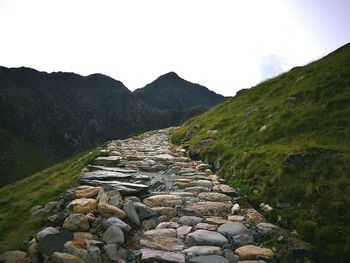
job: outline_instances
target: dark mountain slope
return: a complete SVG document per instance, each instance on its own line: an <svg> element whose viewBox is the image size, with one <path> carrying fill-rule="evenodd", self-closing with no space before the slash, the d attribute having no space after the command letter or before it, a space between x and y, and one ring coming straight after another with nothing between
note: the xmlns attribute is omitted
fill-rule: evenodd
<svg viewBox="0 0 350 263"><path fill-rule="evenodd" d="M179 124L187 118L204 111L202 108L198 108L184 111L178 110L171 110L161 111L148 105L141 99L134 95L120 82L101 74L95 74L85 77L72 73L59 72L50 74L27 68L10 68L0 67L0 186L16 180L46 167L60 160L109 140L117 138L124 138L132 133Z"/></svg>
<svg viewBox="0 0 350 263"><path fill-rule="evenodd" d="M225 97L214 92L201 85L191 83L181 78L175 72L170 72L161 76L151 83L140 89L135 90L133 93L140 98L145 101L154 108L163 109L184 110L199 106L209 108L218 104L224 101Z"/></svg>
<svg viewBox="0 0 350 263"><path fill-rule="evenodd" d="M230 184L249 196L251 203L258 207L260 202L268 203L274 207L274 211L266 215L278 223L296 230L305 239L328 252L330 258L322 257L323 262L348 262L350 251L350 209L350 128L350 43L320 60L303 67L299 67L247 90L241 91L233 98L188 122L173 134L174 142L187 144L192 154L216 164L220 174L230 180ZM209 146L200 148L198 142L205 139L214 139L206 142Z"/></svg>

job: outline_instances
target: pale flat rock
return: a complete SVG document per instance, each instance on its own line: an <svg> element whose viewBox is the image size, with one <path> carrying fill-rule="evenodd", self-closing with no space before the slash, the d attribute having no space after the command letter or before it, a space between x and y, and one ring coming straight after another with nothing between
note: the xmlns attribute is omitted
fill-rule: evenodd
<svg viewBox="0 0 350 263"><path fill-rule="evenodd" d="M203 229L203 230L216 231L218 227L218 225L211 224L205 223L197 223L199 224L195 225L194 230Z"/></svg>
<svg viewBox="0 0 350 263"><path fill-rule="evenodd" d="M231 201L231 197L230 197L226 195L221 193L211 192L202 192L204 193L199 193L198 197L202 200L208 201L212 201L223 202Z"/></svg>
<svg viewBox="0 0 350 263"><path fill-rule="evenodd" d="M169 228L157 228L159 229L150 230L143 233L144 236L151 237L149 236L156 237L176 237L177 235L177 233L175 229Z"/></svg>
<svg viewBox="0 0 350 263"><path fill-rule="evenodd" d="M115 216L121 219L125 218L126 217L126 213L122 210L117 207L104 203L99 203L98 206L98 211L102 216L107 217Z"/></svg>
<svg viewBox="0 0 350 263"><path fill-rule="evenodd" d="M80 185L82 186L78 186L75 192L75 197L78 198L89 198L96 197L101 189L101 187L96 187L84 185Z"/></svg>
<svg viewBox="0 0 350 263"><path fill-rule="evenodd" d="M176 229L181 226L176 222L162 222L156 226L156 229L171 228Z"/></svg>
<svg viewBox="0 0 350 263"><path fill-rule="evenodd" d="M199 223L203 222L203 219L199 217L195 216L183 216L179 218L178 223L181 225L195 226L196 225Z"/></svg>
<svg viewBox="0 0 350 263"><path fill-rule="evenodd" d="M200 186L194 186L192 187L188 187L184 189L184 191L194 193L209 192L210 190L209 188Z"/></svg>
<svg viewBox="0 0 350 263"><path fill-rule="evenodd" d="M125 173L137 173L137 170L130 169L126 169L117 167L109 167L101 166L89 165L87 168L91 171L101 170L114 172Z"/></svg>
<svg viewBox="0 0 350 263"><path fill-rule="evenodd" d="M95 199L89 198L81 198L79 199L75 199L69 203L67 207L73 212L76 213L81 213L83 214L92 213L96 211L97 203Z"/></svg>
<svg viewBox="0 0 350 263"><path fill-rule="evenodd" d="M218 227L217 231L225 235L231 236L240 235L245 235L249 233L249 231L242 223L236 222L228 222L224 224L223 224Z"/></svg>
<svg viewBox="0 0 350 263"><path fill-rule="evenodd" d="M211 224L215 224L219 225L224 224L228 222L228 220L222 217L214 216L210 217L206 217L205 222Z"/></svg>
<svg viewBox="0 0 350 263"><path fill-rule="evenodd" d="M140 241L140 245L143 246L159 250L170 251L182 251L184 247L184 241L181 239L175 237L159 236L144 236Z"/></svg>
<svg viewBox="0 0 350 263"><path fill-rule="evenodd" d="M236 254L239 256L240 260L255 260L257 256L267 257L268 258L272 258L274 255L273 251L271 249L263 248L257 246L251 245L245 245L247 246L243 246L235 250L235 254Z"/></svg>
<svg viewBox="0 0 350 263"><path fill-rule="evenodd" d="M185 239L185 238L187 235L187 234L191 232L192 228L191 226L181 226L176 229L177 235L178 238Z"/></svg>
<svg viewBox="0 0 350 263"><path fill-rule="evenodd" d="M195 232L188 234L185 241L186 245L191 246L201 246L205 245L212 246L222 246L228 243L228 240L221 234L217 232L210 231L204 230L196 230Z"/></svg>
<svg viewBox="0 0 350 263"><path fill-rule="evenodd" d="M236 215L229 215L228 218L229 221L236 222L242 222L244 220L244 216Z"/></svg>
<svg viewBox="0 0 350 263"><path fill-rule="evenodd" d="M186 260L184 255L180 253L170 252L166 252L158 250L148 249L141 249L140 251L142 254L141 261L147 263L147 262L151 263L155 262L174 263L185 263Z"/></svg>
<svg viewBox="0 0 350 263"><path fill-rule="evenodd" d="M183 215L204 216L217 216L222 214L226 214L230 213L231 208L232 204L221 202L215 202L205 201L207 202L190 203L185 206L182 210Z"/></svg>
<svg viewBox="0 0 350 263"><path fill-rule="evenodd" d="M110 156L106 157L100 157L96 158L93 162L94 165L105 166L110 167L117 166L122 158L118 156Z"/></svg>
<svg viewBox="0 0 350 263"><path fill-rule="evenodd" d="M220 255L207 255L205 256L200 256L191 258L186 262L191 263L229 263L229 261L224 257Z"/></svg>
<svg viewBox="0 0 350 263"><path fill-rule="evenodd" d="M115 180L131 178L133 177L133 174L129 173L123 173L111 171L100 170L96 170L96 171L84 173L81 177L81 179L90 180L111 180L109 181Z"/></svg>
<svg viewBox="0 0 350 263"><path fill-rule="evenodd" d="M152 196L147 198L143 200L144 204L145 204L150 207L157 207L162 206L169 207L173 207L177 205L181 205L183 202L182 198L180 196L174 195L155 195L157 196Z"/></svg>
<svg viewBox="0 0 350 263"><path fill-rule="evenodd" d="M208 255L221 255L221 248L216 246L193 246L191 247L186 249L182 251L186 256L190 257Z"/></svg>

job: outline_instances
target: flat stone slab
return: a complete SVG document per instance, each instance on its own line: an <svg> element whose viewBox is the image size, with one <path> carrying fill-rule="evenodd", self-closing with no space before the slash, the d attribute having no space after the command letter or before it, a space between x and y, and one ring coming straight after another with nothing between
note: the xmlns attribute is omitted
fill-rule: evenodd
<svg viewBox="0 0 350 263"><path fill-rule="evenodd" d="M236 254L239 256L240 260L255 260L257 256L261 256L269 258L272 258L274 255L273 251L271 249L263 248L252 245L245 245L247 246L243 246L235 250L235 254Z"/></svg>
<svg viewBox="0 0 350 263"><path fill-rule="evenodd" d="M195 232L188 234L186 238L185 243L187 246L203 246L207 245L208 246L222 246L228 243L228 240L221 234L217 232L210 231L204 230L196 230Z"/></svg>
<svg viewBox="0 0 350 263"><path fill-rule="evenodd" d="M87 168L90 170L88 171L100 171L98 170L114 172L125 173L137 173L137 170L131 169L127 169L116 167L109 167L93 165L89 165Z"/></svg>
<svg viewBox="0 0 350 263"><path fill-rule="evenodd" d="M143 200L144 204L145 204L150 207L161 207L159 206L168 207L173 207L177 205L181 205L183 202L182 198L180 196L174 195L156 195L147 198Z"/></svg>
<svg viewBox="0 0 350 263"><path fill-rule="evenodd" d="M186 260L184 255L180 253L170 252L166 252L158 250L148 249L141 249L140 251L142 254L141 261L147 263L147 262L151 263L155 262L176 263L185 263Z"/></svg>
<svg viewBox="0 0 350 263"><path fill-rule="evenodd" d="M81 179L96 180L112 180L125 179L133 177L133 174L129 173L130 174L111 171L96 170L98 171L88 172L84 173L81 177Z"/></svg>
<svg viewBox="0 0 350 263"><path fill-rule="evenodd" d="M120 193L124 195L129 194L136 194L140 192L146 191L148 190L148 186L143 184L139 184L123 182L115 181L110 181L94 180L80 179L80 182L87 185L98 186L100 186L119 191Z"/></svg>
<svg viewBox="0 0 350 263"><path fill-rule="evenodd" d="M102 166L112 167L117 165L121 162L120 161L122 158L118 156L109 156L107 157L100 157L96 158L93 162L93 164L97 165Z"/></svg>
<svg viewBox="0 0 350 263"><path fill-rule="evenodd" d="M208 255L215 255L213 254L221 255L221 248L217 246L193 246L191 247L186 249L181 252L187 255L186 256L190 257Z"/></svg>
<svg viewBox="0 0 350 263"><path fill-rule="evenodd" d="M212 202L206 201L208 202L204 202L192 203L188 204L182 209L182 213L185 215L202 216L215 216L223 214L229 214L232 207L232 204L227 203L223 202Z"/></svg>
<svg viewBox="0 0 350 263"><path fill-rule="evenodd" d="M249 231L242 223L236 222L228 222L224 224L223 224L218 227L217 231L225 235L231 236L240 235L244 235L249 233Z"/></svg>
<svg viewBox="0 0 350 263"><path fill-rule="evenodd" d="M225 257L218 255L207 255L209 256L204 256L194 257L188 260L187 262L190 263L229 263L229 262Z"/></svg>
<svg viewBox="0 0 350 263"><path fill-rule="evenodd" d="M140 241L140 245L146 247L159 250L168 251L182 251L184 248L184 242L182 239L174 237L160 236L155 236L152 235L148 236L144 236Z"/></svg>

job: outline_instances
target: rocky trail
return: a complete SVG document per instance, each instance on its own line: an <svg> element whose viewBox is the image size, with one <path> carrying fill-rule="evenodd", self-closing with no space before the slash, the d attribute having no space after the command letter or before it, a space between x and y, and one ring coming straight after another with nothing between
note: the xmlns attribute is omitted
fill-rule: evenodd
<svg viewBox="0 0 350 263"><path fill-rule="evenodd" d="M185 151L171 144L169 140L170 128L145 133L125 140L111 141L98 158L84 170L76 187L67 190L59 201L47 203L44 207L33 207L30 212L32 216L48 214L45 227L28 242L27 252L13 251L6 252L0 256L0 262L64 262L68 263L83 262L95 263L100 262L169 262L182 263L189 262L198 263L213 262L217 263L234 262L281 262L286 253L301 254L306 251L303 243L287 231L267 222L261 214L244 202L243 198L237 196L235 189L229 186L212 171L210 165L189 159ZM271 209L266 204L263 209Z"/></svg>

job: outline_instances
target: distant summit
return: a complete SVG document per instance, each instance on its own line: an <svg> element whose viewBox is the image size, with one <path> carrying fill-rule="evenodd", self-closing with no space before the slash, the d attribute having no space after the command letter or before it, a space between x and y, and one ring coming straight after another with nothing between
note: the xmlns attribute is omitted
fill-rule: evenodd
<svg viewBox="0 0 350 263"><path fill-rule="evenodd" d="M209 108L224 101L225 97L214 92L201 85L192 83L183 79L174 72L170 72L161 76L151 83L142 88L135 90L133 93L153 107L164 110L166 109L179 110L184 110L199 106Z"/></svg>

